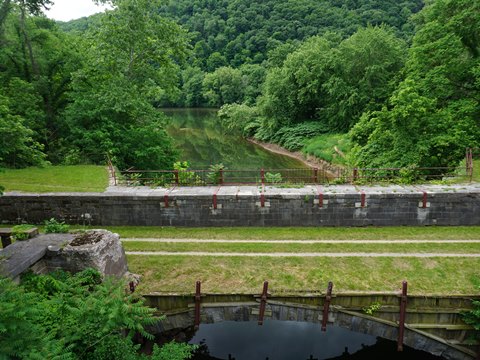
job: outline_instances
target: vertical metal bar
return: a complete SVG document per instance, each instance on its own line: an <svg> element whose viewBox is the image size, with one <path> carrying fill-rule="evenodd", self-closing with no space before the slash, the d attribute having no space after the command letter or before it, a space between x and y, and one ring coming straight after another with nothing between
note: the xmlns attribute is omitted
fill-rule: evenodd
<svg viewBox="0 0 480 360"><path fill-rule="evenodd" d="M404 330L405 328L406 309L407 303L407 281L403 281L402 286L402 293L400 303L400 308L399 327L398 334L397 351L401 352L403 349Z"/></svg>
<svg viewBox="0 0 480 360"><path fill-rule="evenodd" d="M265 312L268 294L268 281L265 281L263 285L263 289L261 297L261 301L260 305L259 314L258 325L263 325L264 316Z"/></svg>
<svg viewBox="0 0 480 360"><path fill-rule="evenodd" d="M176 185L178 186L179 184L179 170L174 170L175 180Z"/></svg>
<svg viewBox="0 0 480 360"><path fill-rule="evenodd" d="M331 302L333 286L333 282L329 282L328 284L327 291L324 303L323 313L321 331L326 331L326 328L328 320L329 307Z"/></svg>
<svg viewBox="0 0 480 360"><path fill-rule="evenodd" d="M168 194L165 194L164 196L164 200L165 208L168 208L169 206L169 199Z"/></svg>
<svg viewBox="0 0 480 360"><path fill-rule="evenodd" d="M197 330L200 324L200 315L201 295L201 282L196 280L195 304L195 315L194 313L195 319L195 321L194 325Z"/></svg>
<svg viewBox="0 0 480 360"><path fill-rule="evenodd" d="M355 168L353 170L353 181L356 181L358 177L358 170L359 169Z"/></svg>
<svg viewBox="0 0 480 360"><path fill-rule="evenodd" d="M427 192L425 191L423 191L422 206L423 208L427 208Z"/></svg>
<svg viewBox="0 0 480 360"><path fill-rule="evenodd" d="M466 148L465 158L466 166L466 171L468 175L469 173L469 169L470 171L469 167L470 163L469 162L469 150L470 149Z"/></svg>
<svg viewBox="0 0 480 360"><path fill-rule="evenodd" d="M219 172L219 184L222 185L224 181L223 169L220 169Z"/></svg>
<svg viewBox="0 0 480 360"><path fill-rule="evenodd" d="M263 168L262 168L260 172L261 178L261 184L264 185L265 181L265 172Z"/></svg>
<svg viewBox="0 0 480 360"><path fill-rule="evenodd" d="M262 189L260 197L261 207L264 208L265 206L265 199L264 190L264 186L262 183Z"/></svg>
<svg viewBox="0 0 480 360"><path fill-rule="evenodd" d="M317 186L318 196L318 204L320 208L323 208L323 200L324 198L323 193L320 186Z"/></svg>
<svg viewBox="0 0 480 360"><path fill-rule="evenodd" d="M314 168L313 171L313 181L315 185L318 181L318 168Z"/></svg>
<svg viewBox="0 0 480 360"><path fill-rule="evenodd" d="M361 207L364 208L366 204L366 195L364 191L362 191L361 194Z"/></svg>

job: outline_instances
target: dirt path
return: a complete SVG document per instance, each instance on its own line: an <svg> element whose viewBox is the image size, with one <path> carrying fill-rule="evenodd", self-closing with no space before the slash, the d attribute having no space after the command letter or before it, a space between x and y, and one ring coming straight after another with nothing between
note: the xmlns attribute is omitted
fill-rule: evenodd
<svg viewBox="0 0 480 360"><path fill-rule="evenodd" d="M195 256L226 257L317 257L330 258L351 257L374 258L386 257L393 258L401 258L405 257L414 258L480 258L480 254L470 254L426 253L360 253L362 252L354 253L236 253L214 252L176 252L154 251L127 251L126 255L155 256Z"/></svg>
<svg viewBox="0 0 480 360"><path fill-rule="evenodd" d="M306 165L312 168L324 169L328 175L334 177L339 169L337 166L333 165L328 162L315 157L310 155L305 155L299 151L295 152L288 151L288 150L278 145L274 144L261 142L257 140L249 138L248 140L249 142L261 147L264 149L273 153L280 154L300 161Z"/></svg>
<svg viewBox="0 0 480 360"><path fill-rule="evenodd" d="M231 244L240 243L278 244L393 244L391 243L400 244L421 244L425 243L438 244L453 244L480 243L480 240L236 240L202 239L170 239L164 238L160 239L154 238L126 238L121 240L124 242L138 242L161 243L233 243Z"/></svg>

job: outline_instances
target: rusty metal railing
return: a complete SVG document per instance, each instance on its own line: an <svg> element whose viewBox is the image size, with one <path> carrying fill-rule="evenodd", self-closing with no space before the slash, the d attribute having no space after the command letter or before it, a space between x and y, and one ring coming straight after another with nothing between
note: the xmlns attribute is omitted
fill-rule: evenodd
<svg viewBox="0 0 480 360"><path fill-rule="evenodd" d="M334 183L339 184L357 184L383 182L387 181L392 182L409 183L456 178L471 179L473 168L473 162L467 166L451 167L386 168L345 168L333 175L328 173L324 170L316 168L310 169L249 169L245 170L223 169L214 171L193 169L181 170L142 170L130 169L121 172L117 176L112 165L111 170L117 184L127 186L156 186L160 187L183 186L239 185L297 185Z"/></svg>

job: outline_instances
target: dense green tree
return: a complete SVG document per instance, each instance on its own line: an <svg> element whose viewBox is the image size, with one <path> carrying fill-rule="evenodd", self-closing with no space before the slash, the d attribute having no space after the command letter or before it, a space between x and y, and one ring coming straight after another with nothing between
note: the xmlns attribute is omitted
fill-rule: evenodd
<svg viewBox="0 0 480 360"><path fill-rule="evenodd" d="M182 71L182 94L184 97L181 103L183 106L190 107L201 107L205 105L206 101L203 94L203 82L205 77L205 73L198 67L188 67Z"/></svg>
<svg viewBox="0 0 480 360"><path fill-rule="evenodd" d="M11 110L9 98L0 95L0 132L2 135L0 150L0 165L7 167L22 167L32 165L40 165L44 163L45 157L42 145L37 142L33 139L35 132L26 126L26 120Z"/></svg>
<svg viewBox="0 0 480 360"><path fill-rule="evenodd" d="M391 29L383 27L369 27L359 30L349 38L343 41L333 52L331 62L331 75L321 87L328 95L317 113L318 118L326 121L331 129L343 131L347 131L356 123L363 112L378 109L388 98L399 81L398 75L404 64L407 51L406 43L396 37Z"/></svg>
<svg viewBox="0 0 480 360"><path fill-rule="evenodd" d="M0 50L0 85L5 96L9 97L10 107L13 114L21 116L25 120L24 125L28 127L34 131L33 138L44 146L44 150L49 156L49 161L58 162L57 153L66 130L61 115L68 101L67 96L71 80L71 72L77 69L79 56L74 44L74 38L59 31L54 22L43 17L22 16L19 7L14 5L5 23L5 44Z"/></svg>
<svg viewBox="0 0 480 360"><path fill-rule="evenodd" d="M108 11L102 19L101 26L90 33L84 44L84 66L75 74L71 96L72 102L68 107L66 115L71 130L70 141L84 154L98 160L105 152L109 152L114 156L119 167L172 168L175 156L170 139L163 129L162 116L152 105L167 94L171 94L177 82L178 64L186 55L186 36L183 30L172 22L158 15L157 10L160 4L156 1L138 0L117 0L109 2L114 6L114 10ZM141 136L147 136L144 141ZM143 146L143 141L149 145Z"/></svg>
<svg viewBox="0 0 480 360"><path fill-rule="evenodd" d="M203 82L204 95L210 106L218 107L224 104L231 103L239 103L243 101L244 91L244 86L242 78L242 74L240 70L229 67L222 67L211 73L206 75Z"/></svg>
<svg viewBox="0 0 480 360"><path fill-rule="evenodd" d="M465 147L478 143L480 136L478 117L480 113L478 94L480 89L479 72L480 60L478 50L480 46L479 27L479 19L476 15L480 9L479 2L439 0L432 3L418 15L418 30L413 41L406 67L406 79L401 83L382 110L365 114L360 122L352 131L352 138L356 144L356 160L359 164L367 166L455 166L463 156Z"/></svg>

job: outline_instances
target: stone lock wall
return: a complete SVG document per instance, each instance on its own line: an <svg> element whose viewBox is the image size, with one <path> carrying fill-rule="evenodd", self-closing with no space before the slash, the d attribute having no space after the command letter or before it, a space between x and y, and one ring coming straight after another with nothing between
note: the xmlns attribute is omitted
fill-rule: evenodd
<svg viewBox="0 0 480 360"><path fill-rule="evenodd" d="M0 198L0 217L3 223L40 223L52 217L71 223L101 226L124 225L169 226L357 226L440 225L480 225L480 186L419 188L415 187L389 187L361 188L350 186L339 186L321 187L309 186L299 189L285 189L231 186L227 187L160 189L138 188L113 189L103 193L40 194L6 194Z"/></svg>

